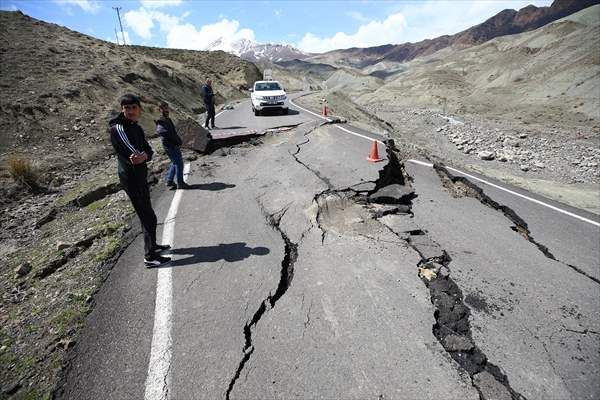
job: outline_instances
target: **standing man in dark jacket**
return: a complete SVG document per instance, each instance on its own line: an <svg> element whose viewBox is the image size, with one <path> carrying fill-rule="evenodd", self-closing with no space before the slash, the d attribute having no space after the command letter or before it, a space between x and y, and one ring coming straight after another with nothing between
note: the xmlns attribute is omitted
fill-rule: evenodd
<svg viewBox="0 0 600 400"><path fill-rule="evenodd" d="M205 84L202 87L202 94L205 107L207 111L207 115L205 123L205 128L209 130L209 120L211 123L211 128L215 129L215 112L214 95L211 84L211 80L207 79Z"/></svg>
<svg viewBox="0 0 600 400"><path fill-rule="evenodd" d="M117 154L118 162L118 173L121 184L130 199L135 211L141 222L144 238L145 255L144 260L145 265L150 267L164 265L172 260L167 257L162 257L159 252L169 249L170 245L157 245L156 237L157 218L152 208L147 180L147 161L151 160L153 152L145 137L144 131L138 124L142 109L139 98L131 94L126 94L120 99L121 113L109 122L109 129L111 142Z"/></svg>
<svg viewBox="0 0 600 400"><path fill-rule="evenodd" d="M182 141L177 133L173 122L169 117L169 105L165 102L161 102L159 109L161 113L161 117L155 121L157 134L162 137L162 143L166 153L171 161L166 177L166 185L172 188L183 189L188 189L191 187L184 182L183 173L183 160L180 148ZM175 185L174 180L175 176L177 180L177 184Z"/></svg>

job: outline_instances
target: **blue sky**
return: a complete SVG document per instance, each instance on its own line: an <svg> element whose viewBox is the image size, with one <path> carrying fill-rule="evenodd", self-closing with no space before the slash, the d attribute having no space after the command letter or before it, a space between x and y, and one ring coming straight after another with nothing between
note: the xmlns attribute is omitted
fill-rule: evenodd
<svg viewBox="0 0 600 400"><path fill-rule="evenodd" d="M111 8L119 6L128 44L133 44L201 50L221 38L220 48L228 51L233 41L247 39L262 43L287 43L308 52L321 52L339 48L375 46L390 43L413 42L446 34L453 34L481 22L506 8L518 9L530 4L538 6L550 6L552 0L455 0L391 1L364 0L348 1L226 1L176 0L0 0L0 8L7 10L19 10L37 19L55 23L100 39L115 41L115 30L118 26L116 12Z"/></svg>

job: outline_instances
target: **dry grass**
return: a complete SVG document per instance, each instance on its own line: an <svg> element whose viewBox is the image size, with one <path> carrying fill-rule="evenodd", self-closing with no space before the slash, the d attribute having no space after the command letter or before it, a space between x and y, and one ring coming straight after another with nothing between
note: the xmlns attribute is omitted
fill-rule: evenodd
<svg viewBox="0 0 600 400"><path fill-rule="evenodd" d="M19 155L10 155L7 161L9 172L14 181L18 184L26 186L31 189L35 189L39 187L38 181L39 175L29 160Z"/></svg>

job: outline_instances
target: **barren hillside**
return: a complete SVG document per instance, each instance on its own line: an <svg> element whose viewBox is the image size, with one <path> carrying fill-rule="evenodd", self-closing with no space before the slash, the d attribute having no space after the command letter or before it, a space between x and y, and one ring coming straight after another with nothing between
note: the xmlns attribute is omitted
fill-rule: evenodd
<svg viewBox="0 0 600 400"><path fill-rule="evenodd" d="M199 92L201 83L208 77L212 78L214 88L218 96L217 103L244 96L241 90L246 88L260 76L257 66L224 52L203 52L130 46L119 46L78 33L56 25L36 20L20 13L1 11L0 16L0 71L3 96L0 100L0 151L3 157L10 152L42 152L41 166L51 169L93 161L111 154L106 128L108 118L117 108L118 98L127 91L141 95L146 111L141 122L148 132L153 132L152 118L157 116L156 104L163 99L171 103L176 118L185 115L190 116L204 112Z"/></svg>
<svg viewBox="0 0 600 400"><path fill-rule="evenodd" d="M449 47L462 48L480 44L497 37L531 31L551 22L599 3L599 0L555 0L550 7L537 7L530 5L519 10L505 9L482 23L452 35L444 35L436 38L428 39L415 43L391 44L366 48L354 48L331 51L306 58L307 61L318 63L326 63L340 67L366 68L382 62L393 63L401 63L432 54L437 51Z"/></svg>
<svg viewBox="0 0 600 400"><path fill-rule="evenodd" d="M514 118L531 123L559 123L600 128L600 110L598 106L600 87L600 5L589 8L530 32L497 38L481 45L458 51L445 49L426 57L404 64L404 70L388 78L385 84L375 91L358 97L358 103L365 105L387 104L391 102L398 105L445 105L450 112L480 114L506 119Z"/></svg>

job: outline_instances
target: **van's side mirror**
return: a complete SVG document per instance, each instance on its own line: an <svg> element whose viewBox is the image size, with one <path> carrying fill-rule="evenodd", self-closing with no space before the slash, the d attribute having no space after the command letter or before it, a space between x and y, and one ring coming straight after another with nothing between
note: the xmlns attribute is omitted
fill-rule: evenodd
<svg viewBox="0 0 600 400"><path fill-rule="evenodd" d="M251 88L250 87L249 92L253 92L253 88Z"/></svg>

